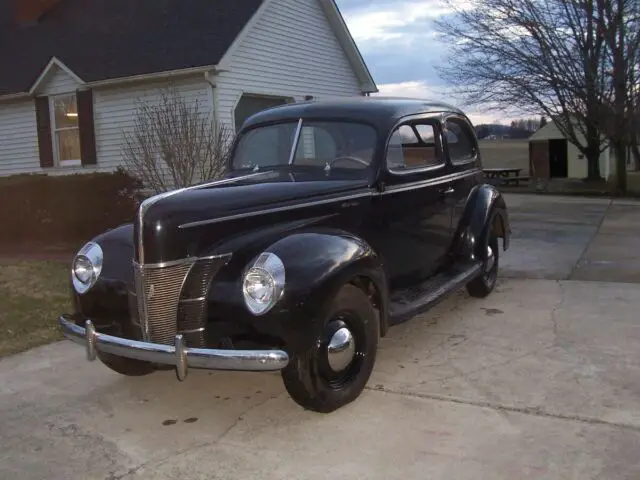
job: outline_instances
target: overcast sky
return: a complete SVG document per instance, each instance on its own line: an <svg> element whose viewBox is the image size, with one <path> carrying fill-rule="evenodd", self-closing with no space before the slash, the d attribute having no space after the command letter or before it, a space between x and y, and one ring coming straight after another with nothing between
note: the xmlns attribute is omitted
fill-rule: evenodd
<svg viewBox="0 0 640 480"><path fill-rule="evenodd" d="M449 53L447 45L438 36L433 24L434 19L449 13L443 2L436 0L337 0L338 5L359 48L377 84L381 94L393 96L410 96L424 98L440 99L458 106L459 100L452 96L446 82L439 75L434 66L444 63ZM499 113L493 112L488 114L477 111L465 110L474 123L508 123L508 119L503 119ZM463 6L466 0L457 0Z"/></svg>

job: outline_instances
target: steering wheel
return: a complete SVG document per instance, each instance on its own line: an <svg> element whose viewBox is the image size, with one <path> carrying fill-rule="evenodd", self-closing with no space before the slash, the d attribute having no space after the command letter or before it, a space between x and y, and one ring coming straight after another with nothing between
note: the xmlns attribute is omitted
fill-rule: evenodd
<svg viewBox="0 0 640 480"><path fill-rule="evenodd" d="M358 163L367 167L369 166L369 163L364 160L357 157L349 156L340 156L335 158L329 162L330 167L332 167L335 162L342 160L347 160L352 161Z"/></svg>

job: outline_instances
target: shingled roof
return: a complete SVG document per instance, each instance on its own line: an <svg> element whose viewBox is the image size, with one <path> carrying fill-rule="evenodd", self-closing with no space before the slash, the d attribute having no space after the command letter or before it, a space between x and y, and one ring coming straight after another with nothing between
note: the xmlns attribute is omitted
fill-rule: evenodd
<svg viewBox="0 0 640 480"><path fill-rule="evenodd" d="M85 82L89 82L204 66L216 65L260 6L263 0L61 0L41 17L37 24L27 25L18 23L14 11L14 0L0 0L0 96L27 92L52 58L56 57Z"/></svg>

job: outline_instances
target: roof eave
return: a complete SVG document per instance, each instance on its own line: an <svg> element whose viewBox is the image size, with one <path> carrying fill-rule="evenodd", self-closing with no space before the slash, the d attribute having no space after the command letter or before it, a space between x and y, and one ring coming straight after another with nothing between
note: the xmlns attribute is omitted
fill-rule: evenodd
<svg viewBox="0 0 640 480"><path fill-rule="evenodd" d="M17 100L26 99L30 98L32 96L27 92L21 92L17 93L13 93L11 94L0 95L0 102Z"/></svg>
<svg viewBox="0 0 640 480"><path fill-rule="evenodd" d="M352 36L335 0L318 0L336 36L352 66L360 82L360 87L363 93L378 93L379 91L371 73L366 64L363 57Z"/></svg>
<svg viewBox="0 0 640 480"><path fill-rule="evenodd" d="M77 79L79 84L83 87L89 88L115 86L133 83L179 77L203 73L211 73L216 74L225 71L216 65L206 65L203 66L144 74L86 82L81 79L66 67L64 71L70 72ZM27 91L3 95L0 95L0 102L32 98L37 92L37 87L50 68L49 64L43 71L31 88Z"/></svg>
<svg viewBox="0 0 640 480"><path fill-rule="evenodd" d="M87 87L106 87L138 82L180 77L196 74L205 73L219 73L225 70L218 68L218 65L205 65L203 66L193 67L182 69L164 71L123 77L119 77L89 82L85 83Z"/></svg>

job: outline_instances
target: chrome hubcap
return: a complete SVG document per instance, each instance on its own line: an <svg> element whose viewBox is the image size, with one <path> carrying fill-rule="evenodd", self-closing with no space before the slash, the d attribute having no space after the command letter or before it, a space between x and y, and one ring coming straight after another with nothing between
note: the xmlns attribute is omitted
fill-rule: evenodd
<svg viewBox="0 0 640 480"><path fill-rule="evenodd" d="M487 246L487 258L485 270L486 273L490 273L493 268L495 264L495 256L493 250L491 246Z"/></svg>
<svg viewBox="0 0 640 480"><path fill-rule="evenodd" d="M355 355L355 342L351 332L347 327L342 327L335 332L330 340L327 349L328 363L330 368L335 372L339 372L344 370L349 366Z"/></svg>

